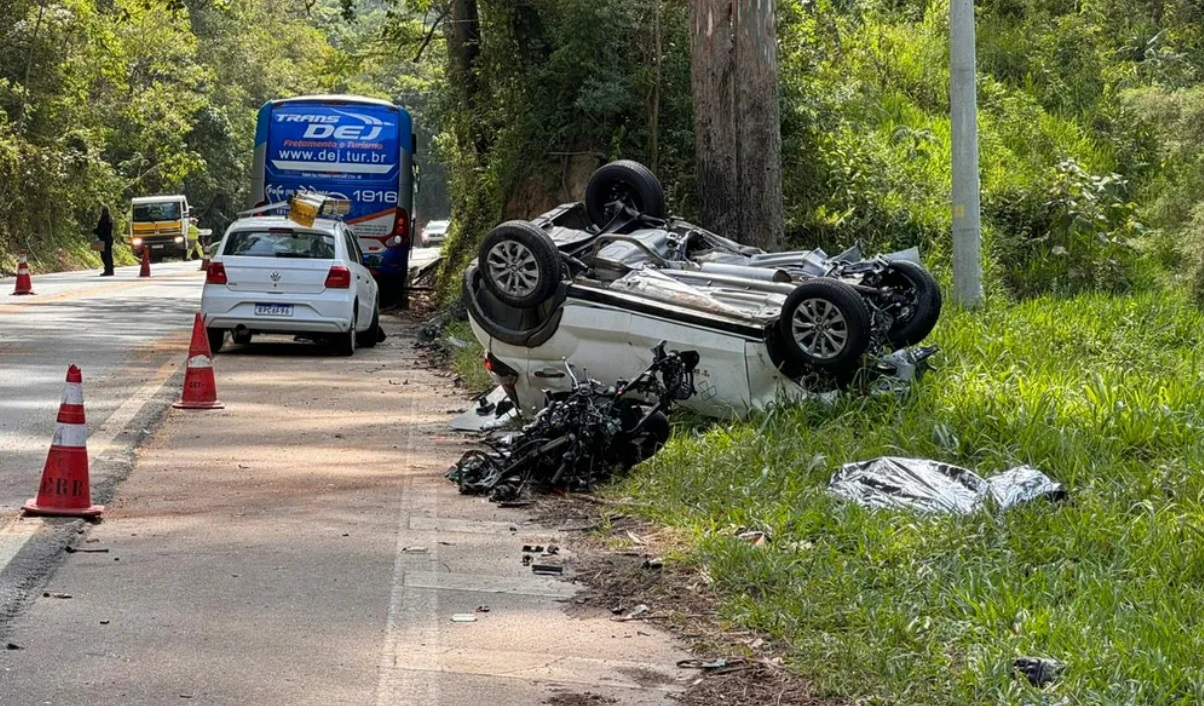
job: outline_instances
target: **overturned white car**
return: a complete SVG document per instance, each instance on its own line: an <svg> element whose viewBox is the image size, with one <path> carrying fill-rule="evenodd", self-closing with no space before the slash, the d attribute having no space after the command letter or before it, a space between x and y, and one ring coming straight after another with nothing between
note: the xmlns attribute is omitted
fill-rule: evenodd
<svg viewBox="0 0 1204 706"><path fill-rule="evenodd" d="M622 160L599 168L588 183L585 203L565 204L531 221L509 221L498 226L483 240L477 262L465 271L463 299L474 332L487 351L486 364L524 417L544 407L547 394L568 390L565 359L592 378L613 383L649 361L649 350L662 340L672 349L698 351L697 394L683 405L709 417L740 416L778 400L795 399L853 381L860 374L909 376L932 349L908 351L930 334L940 314L941 296L935 280L919 263L915 251L866 259L855 249L830 258L820 250L773 253L747 247L665 214L663 190L654 176L640 164Z"/></svg>

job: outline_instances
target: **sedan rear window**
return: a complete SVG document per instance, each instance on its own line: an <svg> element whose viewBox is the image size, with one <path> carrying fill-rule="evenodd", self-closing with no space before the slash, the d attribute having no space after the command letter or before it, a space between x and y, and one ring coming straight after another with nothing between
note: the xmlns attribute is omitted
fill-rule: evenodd
<svg viewBox="0 0 1204 706"><path fill-rule="evenodd" d="M334 237L330 234L310 231L298 231L286 229L272 229L270 230L253 230L232 232L228 237L222 253L225 256L270 257L308 259L333 259L335 255Z"/></svg>

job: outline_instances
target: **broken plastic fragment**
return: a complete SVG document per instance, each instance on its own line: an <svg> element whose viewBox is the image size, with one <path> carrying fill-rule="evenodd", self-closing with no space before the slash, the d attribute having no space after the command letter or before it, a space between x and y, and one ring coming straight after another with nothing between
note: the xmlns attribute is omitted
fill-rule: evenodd
<svg viewBox="0 0 1204 706"><path fill-rule="evenodd" d="M1023 676L1034 686L1041 687L1055 680L1065 670L1065 665L1056 660L1049 658L1020 657L1013 661L1013 669L1015 673Z"/></svg>

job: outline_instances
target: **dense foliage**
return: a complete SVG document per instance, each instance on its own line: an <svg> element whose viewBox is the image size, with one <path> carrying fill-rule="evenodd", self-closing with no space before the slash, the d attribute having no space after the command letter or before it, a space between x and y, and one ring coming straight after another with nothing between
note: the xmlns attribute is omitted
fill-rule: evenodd
<svg viewBox="0 0 1204 706"><path fill-rule="evenodd" d="M1113 0L1078 2L998 0L978 4L982 180L987 266L994 289L1025 297L1043 291L1124 290L1149 284L1158 268L1199 250L1199 140L1192 139L1201 100L1192 85L1204 64L1204 30L1197 4L1179 0ZM522 4L481 0L480 94L470 107L450 99L445 138L456 157L453 178L460 237L449 273L457 270L484 232L502 217L528 216L565 194L565 152L634 158L656 165L677 211L693 216L694 183L685 2L681 0L562 0ZM937 268L949 260L949 242L948 6L946 2L818 0L778 5L787 239L795 245L833 247L860 240L874 249L920 245ZM491 140L483 158L469 137L464 123L475 123Z"/></svg>
<svg viewBox="0 0 1204 706"><path fill-rule="evenodd" d="M429 77L402 60L397 43L384 40L383 29L412 21L389 16L382 7L371 8L352 21L343 18L338 2L299 3L288 0L191 0L185 4L137 0L14 0L0 4L0 267L11 269L11 253L18 248L29 249L34 267L49 268L88 260L87 242L101 204L111 205L122 236L129 197L161 193L186 193L203 226L220 230L247 201L256 111L268 99L320 92L350 92L388 98L423 96Z"/></svg>

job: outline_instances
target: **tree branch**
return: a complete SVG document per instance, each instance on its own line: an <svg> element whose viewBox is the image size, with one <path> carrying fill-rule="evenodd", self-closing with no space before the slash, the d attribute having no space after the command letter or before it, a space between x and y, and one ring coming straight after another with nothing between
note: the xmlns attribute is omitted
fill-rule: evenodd
<svg viewBox="0 0 1204 706"><path fill-rule="evenodd" d="M449 12L451 8L451 4L449 3L444 6L436 19L432 22L430 27L412 62L417 63L420 59L424 51L431 41L435 32L444 18Z"/></svg>

